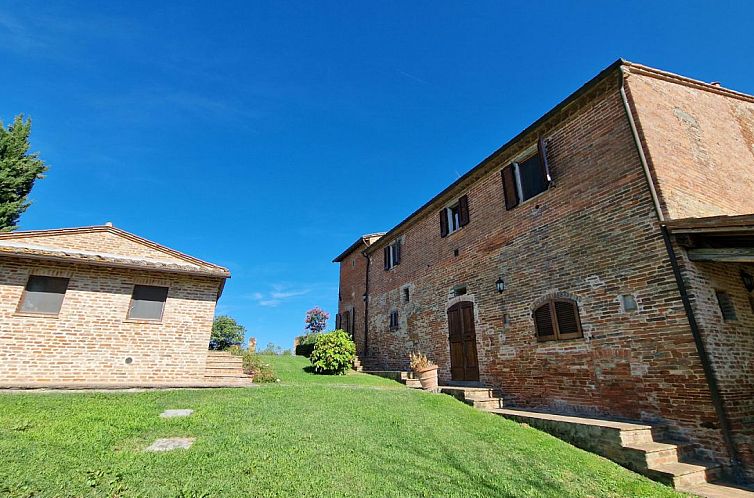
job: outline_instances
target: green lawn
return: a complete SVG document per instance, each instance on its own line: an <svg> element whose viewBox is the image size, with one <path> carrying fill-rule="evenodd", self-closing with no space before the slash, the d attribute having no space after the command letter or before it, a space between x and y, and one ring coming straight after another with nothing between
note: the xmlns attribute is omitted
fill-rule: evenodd
<svg viewBox="0 0 754 498"><path fill-rule="evenodd" d="M49 394L0 394L0 496L497 496L632 496L677 496L673 491L538 431L468 407L450 397L414 391L392 381L361 374L333 377L317 376L304 372L307 360L293 357L270 357L282 382L246 389L179 390L133 393ZM196 437L193 448L165 453L146 453L141 451L158 437ZM185 419L159 419L158 414L168 408L194 408L195 414Z"/></svg>

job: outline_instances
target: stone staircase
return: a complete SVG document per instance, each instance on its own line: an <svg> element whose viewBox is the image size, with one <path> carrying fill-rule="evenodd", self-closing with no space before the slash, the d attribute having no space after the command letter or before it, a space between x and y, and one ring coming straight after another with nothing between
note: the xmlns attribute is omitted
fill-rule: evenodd
<svg viewBox="0 0 754 498"><path fill-rule="evenodd" d="M718 464L694 459L694 445L666 438L663 427L601 419L566 416L532 411L506 408L499 392L487 387L471 387L441 386L440 392L452 396L469 405L542 430L581 448L608 458L623 466L660 482L670 485L679 490L710 498L754 498L754 492L725 483L713 482L720 478L721 468Z"/></svg>
<svg viewBox="0 0 754 498"><path fill-rule="evenodd" d="M357 372L363 372L363 365L361 364L360 357L356 356L353 363L353 369Z"/></svg>
<svg viewBox="0 0 754 498"><path fill-rule="evenodd" d="M204 379L208 383L214 383L224 386L230 386L237 385L241 386L251 384L253 376L244 374L243 369L243 361L241 357L224 351L208 351L207 356Z"/></svg>

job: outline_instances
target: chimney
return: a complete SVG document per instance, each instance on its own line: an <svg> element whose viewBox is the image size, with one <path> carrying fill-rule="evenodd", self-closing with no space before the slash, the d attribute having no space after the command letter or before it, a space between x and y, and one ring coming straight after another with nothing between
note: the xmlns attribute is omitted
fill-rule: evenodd
<svg viewBox="0 0 754 498"><path fill-rule="evenodd" d="M107 221L105 224L105 226L110 227L114 226L112 225L114 224L110 221Z"/></svg>

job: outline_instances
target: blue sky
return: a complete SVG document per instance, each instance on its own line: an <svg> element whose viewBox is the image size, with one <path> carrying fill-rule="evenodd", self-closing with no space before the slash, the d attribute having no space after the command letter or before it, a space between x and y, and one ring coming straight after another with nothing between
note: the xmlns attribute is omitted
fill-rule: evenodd
<svg viewBox="0 0 754 498"><path fill-rule="evenodd" d="M18 112L33 117L33 147L51 167L32 192L33 205L20 220L23 230L112 223L116 226L231 269L232 275L217 311L235 316L262 345L271 341L288 347L303 328L304 311L316 304L336 313L338 270L331 260L363 233L389 229L613 61L621 57L754 94L754 2L481 2L343 2L139 2L64 2L24 0L0 2L0 119L7 123Z"/></svg>

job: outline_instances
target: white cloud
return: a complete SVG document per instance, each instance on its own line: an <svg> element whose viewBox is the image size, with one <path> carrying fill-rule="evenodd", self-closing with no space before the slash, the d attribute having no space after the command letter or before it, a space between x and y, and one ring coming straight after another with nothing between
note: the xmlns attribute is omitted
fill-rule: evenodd
<svg viewBox="0 0 754 498"><path fill-rule="evenodd" d="M310 288L293 288L280 284L275 284L271 286L273 290L264 292L256 291L246 297L256 302L259 306L268 307L276 307L283 303L283 301L308 294L311 290Z"/></svg>

